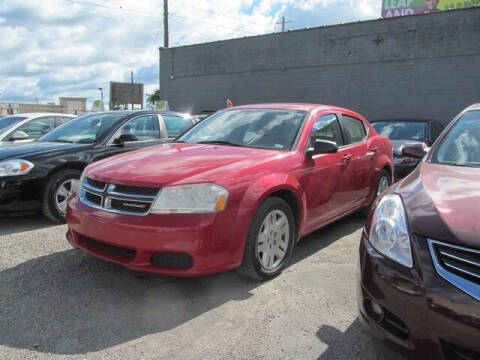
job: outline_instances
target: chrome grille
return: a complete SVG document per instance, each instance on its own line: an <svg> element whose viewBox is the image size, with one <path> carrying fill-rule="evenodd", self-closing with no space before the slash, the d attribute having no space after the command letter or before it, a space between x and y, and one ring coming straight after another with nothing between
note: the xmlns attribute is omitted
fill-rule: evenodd
<svg viewBox="0 0 480 360"><path fill-rule="evenodd" d="M147 215L159 191L157 188L129 186L123 185L119 185L97 181L89 178L85 178L81 186L80 199L84 204L94 208L100 209L111 212L130 215Z"/></svg>
<svg viewBox="0 0 480 360"><path fill-rule="evenodd" d="M471 248L438 241L436 240L428 239L428 243L430 251L437 273L447 281L476 299L480 301L480 249Z"/></svg>

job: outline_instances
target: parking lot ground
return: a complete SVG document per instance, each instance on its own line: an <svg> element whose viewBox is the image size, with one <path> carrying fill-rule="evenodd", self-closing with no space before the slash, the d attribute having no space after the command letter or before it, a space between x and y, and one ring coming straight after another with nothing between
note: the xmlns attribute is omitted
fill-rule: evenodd
<svg viewBox="0 0 480 360"><path fill-rule="evenodd" d="M14 218L0 218L0 359L299 359L402 359L366 333L358 322L355 297L357 250L364 218L360 215L355 215L322 229L303 239L295 249L291 266L274 280L262 283L244 278L233 272L199 278L171 278L137 273L93 258L71 248L65 239L66 225L53 225L38 214Z"/></svg>

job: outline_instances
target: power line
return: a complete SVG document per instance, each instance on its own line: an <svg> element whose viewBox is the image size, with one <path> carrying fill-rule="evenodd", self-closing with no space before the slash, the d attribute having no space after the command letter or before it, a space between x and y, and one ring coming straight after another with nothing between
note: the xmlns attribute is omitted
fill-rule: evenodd
<svg viewBox="0 0 480 360"><path fill-rule="evenodd" d="M253 22L251 21L239 19L235 17L230 16L223 14L218 13L212 10L209 10L193 6L177 0L172 0L175 2L191 8L194 9L206 12L207 13L226 18L231 19L232 19L239 22L248 23L261 26L270 26L271 24Z"/></svg>
<svg viewBox="0 0 480 360"><path fill-rule="evenodd" d="M138 10L128 8L124 8L121 6L117 7L113 7L100 4L83 1L75 0L64 0L70 3L77 4L85 5L103 8L111 10L124 11L125 11L142 14L144 15L157 16L157 15L151 12L149 12Z"/></svg>
<svg viewBox="0 0 480 360"><path fill-rule="evenodd" d="M192 18L176 14L172 13L169 14L171 15L182 18L192 21L192 20L198 22L204 23L209 25L212 26L219 27L223 27L232 30L239 30L239 27L231 27L215 23L206 22L206 21L198 19L199 18ZM247 30L244 30L244 31L254 35L256 35L258 34Z"/></svg>

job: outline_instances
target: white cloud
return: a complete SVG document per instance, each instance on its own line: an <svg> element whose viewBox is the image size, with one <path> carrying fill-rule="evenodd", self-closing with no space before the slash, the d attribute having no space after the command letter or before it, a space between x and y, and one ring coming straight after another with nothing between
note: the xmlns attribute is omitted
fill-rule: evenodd
<svg viewBox="0 0 480 360"><path fill-rule="evenodd" d="M135 70L137 80L145 83L146 92L152 92L158 85L158 48L163 42L163 11L162 0L118 0L106 2L95 0L45 0L41 1L19 0L2 0L0 6L0 90L3 94L2 100L33 101L38 98L42 101L55 101L58 96L71 96L88 97L90 101L99 97L98 87L104 87L107 100L109 81L128 81L130 70ZM177 46L223 39L269 33L279 29L277 22L283 15L290 21L289 28L300 28L379 17L381 0L235 0L169 0L170 22L170 46Z"/></svg>

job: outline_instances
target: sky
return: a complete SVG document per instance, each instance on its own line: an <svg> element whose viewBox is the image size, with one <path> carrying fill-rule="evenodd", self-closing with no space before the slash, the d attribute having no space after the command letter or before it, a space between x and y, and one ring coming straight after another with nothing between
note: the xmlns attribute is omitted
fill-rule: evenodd
<svg viewBox="0 0 480 360"><path fill-rule="evenodd" d="M130 81L130 72L134 71L134 80L145 84L145 93L151 93L158 88L158 47L163 45L163 0L0 0L0 101L25 102L58 102L58 96L86 97L89 104L100 97L99 86L104 89L105 103L108 103L109 81ZM186 45L246 36L252 36L281 31L281 25L277 24L283 16L289 21L286 25L287 30L380 18L382 0L169 0L169 25L170 47Z"/></svg>

